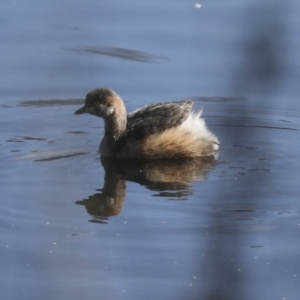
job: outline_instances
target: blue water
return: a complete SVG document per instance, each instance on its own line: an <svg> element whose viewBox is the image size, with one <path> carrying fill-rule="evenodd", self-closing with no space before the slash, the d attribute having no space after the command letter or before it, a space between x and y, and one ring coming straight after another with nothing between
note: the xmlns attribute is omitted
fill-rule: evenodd
<svg viewBox="0 0 300 300"><path fill-rule="evenodd" d="M300 124L299 19L300 5L297 0L281 1L202 1L200 9L195 1L67 1L19 1L1 2L0 109L0 235L0 260L1 264L0 287L3 299L87 299L99 297L105 299L268 299L298 299L300 291L299 235L300 225L299 186L300 153L299 136ZM99 86L109 86L121 95L129 111L148 103L192 98L196 108L204 107L203 115L209 127L220 139L221 149L216 163L140 165L108 165L100 161L97 149L103 133L103 121L88 115L76 116L72 113L80 107L87 92Z"/></svg>

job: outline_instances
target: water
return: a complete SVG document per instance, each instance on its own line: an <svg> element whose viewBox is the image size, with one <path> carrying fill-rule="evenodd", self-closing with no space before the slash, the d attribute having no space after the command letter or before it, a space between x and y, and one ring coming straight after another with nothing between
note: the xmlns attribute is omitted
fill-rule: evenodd
<svg viewBox="0 0 300 300"><path fill-rule="evenodd" d="M135 1L87 1L78 4L70 1L44 3L32 1L11 1L1 5L1 38L0 125L1 129L0 210L1 237L0 250L1 268L0 281L1 293L5 299L78 299L99 297L111 299L298 299L300 270L299 255L299 131L300 127L299 84L299 56L298 21L299 4L295 1L264 1L204 1L198 9L193 1L152 1L146 4ZM123 97L129 111L151 102L193 98L196 108L204 107L203 115L209 127L220 138L221 148L217 161L138 163L116 163L100 159L97 150L103 131L103 120L88 115L76 116L72 113L80 107L87 91L99 86L110 86Z"/></svg>

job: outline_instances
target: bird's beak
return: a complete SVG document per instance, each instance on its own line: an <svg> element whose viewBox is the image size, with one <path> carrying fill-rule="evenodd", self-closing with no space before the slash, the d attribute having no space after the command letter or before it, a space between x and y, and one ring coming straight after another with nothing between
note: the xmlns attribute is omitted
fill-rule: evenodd
<svg viewBox="0 0 300 300"><path fill-rule="evenodd" d="M80 114L87 113L86 107L84 105L83 107L74 112L74 114Z"/></svg>

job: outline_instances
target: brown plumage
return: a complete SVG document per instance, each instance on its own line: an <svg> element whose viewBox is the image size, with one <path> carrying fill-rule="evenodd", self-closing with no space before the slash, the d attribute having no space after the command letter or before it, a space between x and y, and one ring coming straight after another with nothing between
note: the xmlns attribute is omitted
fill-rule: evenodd
<svg viewBox="0 0 300 300"><path fill-rule="evenodd" d="M84 106L75 112L76 114L89 113L103 118L105 122L105 134L100 145L100 151L101 155L106 156L129 158L172 158L195 157L214 155L219 148L219 143L217 137L208 130L203 119L201 117L201 111L194 113L192 109L193 102L189 100L176 102L161 103L151 104L127 114L126 109L122 100L118 94L108 88L99 88L91 91L87 94Z"/></svg>

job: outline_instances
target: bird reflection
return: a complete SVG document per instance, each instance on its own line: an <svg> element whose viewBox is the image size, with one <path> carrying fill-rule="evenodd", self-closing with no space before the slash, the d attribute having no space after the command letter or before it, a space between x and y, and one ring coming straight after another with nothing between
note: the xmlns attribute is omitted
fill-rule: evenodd
<svg viewBox="0 0 300 300"><path fill-rule="evenodd" d="M126 194L126 181L136 182L152 191L158 192L153 196L166 197L170 199L185 200L193 193L190 184L194 181L200 181L204 180L207 174L214 166L215 158L211 157L186 159L143 160L126 160L111 158L107 158L101 157L101 161L105 172L104 185L102 189L97 190L98 192L85 199L74 202L77 204L84 205L87 211L93 217L89 222L102 223L107 223L108 217L118 215L121 211Z"/></svg>

